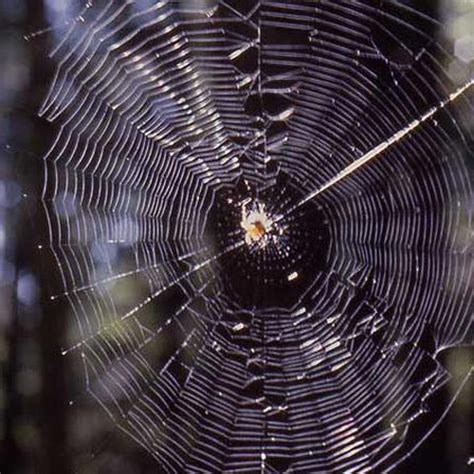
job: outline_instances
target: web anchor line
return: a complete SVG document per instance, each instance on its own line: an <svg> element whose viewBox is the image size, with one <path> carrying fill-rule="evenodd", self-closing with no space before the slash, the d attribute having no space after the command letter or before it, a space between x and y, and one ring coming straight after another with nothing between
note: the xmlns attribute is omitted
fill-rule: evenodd
<svg viewBox="0 0 474 474"><path fill-rule="evenodd" d="M364 165L376 158L387 149L404 138L408 134L416 129L431 118L438 112L443 109L465 92L474 84L474 79L472 79L449 95L446 99L430 109L422 116L418 119L412 121L405 127L394 134L389 138L372 149L342 170L334 177L319 188L306 196L276 218L275 221L279 221L296 210L306 203L333 186L356 171Z"/></svg>
<svg viewBox="0 0 474 474"><path fill-rule="evenodd" d="M120 317L120 323L128 319L133 316L158 297L172 287L181 282L202 268L219 259L223 256L243 246L245 241L241 241L230 245L221 252L196 265L179 277L163 286L144 299L128 312ZM113 324L107 324L98 330L94 335L89 337L84 340L77 343L71 347L62 351L62 355L65 355L83 345L88 341L93 339L111 329Z"/></svg>

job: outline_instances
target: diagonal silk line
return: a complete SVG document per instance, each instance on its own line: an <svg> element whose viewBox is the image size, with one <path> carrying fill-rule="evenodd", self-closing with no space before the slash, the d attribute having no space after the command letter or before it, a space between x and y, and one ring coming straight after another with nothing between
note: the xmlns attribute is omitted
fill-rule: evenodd
<svg viewBox="0 0 474 474"><path fill-rule="evenodd" d="M230 245L221 252L198 264L182 275L160 288L142 301L120 318L123 320L127 319L135 314L164 292L187 278L202 268L219 259L225 255L243 246L245 242L241 241Z"/></svg>
<svg viewBox="0 0 474 474"><path fill-rule="evenodd" d="M299 201L278 217L275 221L276 222L282 219L287 215L291 213L326 190L332 187L342 180L347 177L372 160L376 158L387 149L401 140L428 120L434 115L456 99L471 87L474 83L474 79L472 79L449 95L446 99L430 109L418 119L414 120L402 129L397 132L389 138L372 149L342 170L335 176L318 189L312 192Z"/></svg>
<svg viewBox="0 0 474 474"><path fill-rule="evenodd" d="M105 278L94 280L87 284L73 288L73 289L50 296L51 301L57 300L58 298L65 297L87 291L97 287L97 286L109 283L150 271L156 270L170 263L180 262L184 262L186 258L193 257L206 250L208 250L209 246L199 247L196 251L187 252L170 259L156 262L152 264L146 265L116 274Z"/></svg>
<svg viewBox="0 0 474 474"><path fill-rule="evenodd" d="M81 347L86 345L111 329L115 323L119 323L118 319L114 323L101 327L97 332L67 348L61 350L61 355L65 356ZM209 280L199 289L184 303L180 307L169 319L174 319L190 307L192 303L197 297L201 297L204 290L210 284L212 280ZM151 336L148 336L134 351L140 350L159 335L163 329L164 325L160 325L157 330L153 331Z"/></svg>
<svg viewBox="0 0 474 474"><path fill-rule="evenodd" d="M173 280L161 287L138 304L124 315L120 317L120 322L128 319L136 314L167 290L184 280L202 268L219 259L223 256L239 248L244 245L244 241L241 241L234 244L230 245L221 252L198 264L193 267L188 271L179 277ZM62 351L62 356L74 350L100 335L108 330L112 327L112 324L107 324L101 328L92 336L76 344L70 348Z"/></svg>

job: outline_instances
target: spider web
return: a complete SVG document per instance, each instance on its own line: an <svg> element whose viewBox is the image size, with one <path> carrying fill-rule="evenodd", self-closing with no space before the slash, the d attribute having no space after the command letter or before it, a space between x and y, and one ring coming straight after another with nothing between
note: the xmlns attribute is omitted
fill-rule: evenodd
<svg viewBox="0 0 474 474"><path fill-rule="evenodd" d="M434 39L441 25L401 3L349 1L244 1L182 2L137 0L88 3L77 20L68 24L51 55L59 65L40 114L57 125L57 135L45 157L43 201L49 226L49 242L61 275L63 288L51 297L68 299L75 318L74 340L64 352L81 354L87 389L120 428L143 446L166 472L365 472L392 470L412 448L403 444L410 425L427 411L426 400L450 377L436 357L443 348L468 344L472 310L472 198L467 161L472 140L472 78L459 83L449 76L450 49ZM272 225L260 242L247 242L240 221L244 208L265 204Z"/></svg>

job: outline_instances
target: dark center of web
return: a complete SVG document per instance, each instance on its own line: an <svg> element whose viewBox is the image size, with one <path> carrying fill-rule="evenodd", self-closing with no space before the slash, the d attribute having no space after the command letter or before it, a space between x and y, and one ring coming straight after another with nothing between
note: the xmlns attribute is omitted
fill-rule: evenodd
<svg viewBox="0 0 474 474"><path fill-rule="evenodd" d="M231 190L221 191L218 195L208 217L207 232L210 242L215 246L215 254L223 252L237 243L242 243L237 249L225 253L219 260L219 276L229 297L236 301L244 308L269 308L273 307L290 308L301 298L319 273L325 271L328 259L330 233L325 214L317 204L310 202L289 215L284 215L286 210L301 198L300 193L290 186L284 186L280 183L255 197L248 189L240 190L238 186Z"/></svg>

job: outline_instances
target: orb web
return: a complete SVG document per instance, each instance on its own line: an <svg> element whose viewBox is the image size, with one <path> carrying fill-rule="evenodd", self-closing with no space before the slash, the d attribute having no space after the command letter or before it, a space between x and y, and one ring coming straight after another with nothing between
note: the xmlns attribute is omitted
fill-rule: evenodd
<svg viewBox="0 0 474 474"><path fill-rule="evenodd" d="M472 308L472 193L467 162L472 145L473 79L460 81L449 76L450 48L434 39L440 26L426 14L396 2L330 1L233 1L191 2L121 1L88 2L78 21L70 22L52 52L58 67L40 114L57 126L57 135L44 159L43 203L49 226L50 248L57 260L63 288L51 297L67 299L74 315L74 339L64 353L81 354L87 389L118 426L152 455L164 472L369 472L393 469L412 448L403 443L413 423L426 415L428 399L450 377L437 358L441 349L469 343Z"/></svg>

